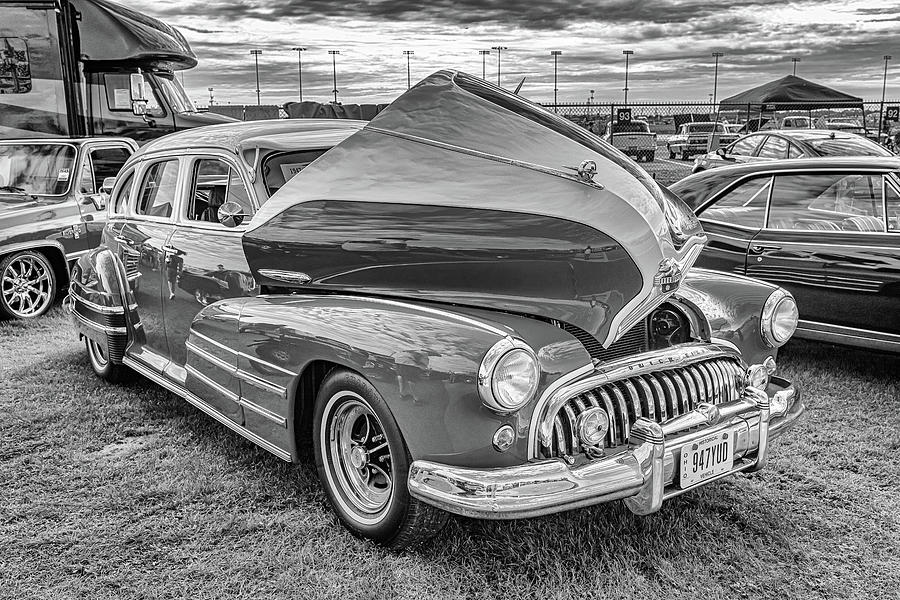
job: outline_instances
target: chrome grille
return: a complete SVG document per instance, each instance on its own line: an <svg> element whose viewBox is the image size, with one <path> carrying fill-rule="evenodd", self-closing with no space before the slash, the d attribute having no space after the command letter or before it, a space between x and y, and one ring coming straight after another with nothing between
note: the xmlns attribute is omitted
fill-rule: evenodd
<svg viewBox="0 0 900 600"><path fill-rule="evenodd" d="M700 403L718 404L739 399L744 383L744 370L736 359L727 356L700 361L680 368L667 369L610 382L573 397L553 417L553 434L548 442L541 441L541 453L546 458L574 455L581 450L576 425L579 415L589 408L596 407L604 408L609 416L610 426L605 442L606 447L615 447L627 443L632 424L641 416L660 423L694 409Z"/></svg>

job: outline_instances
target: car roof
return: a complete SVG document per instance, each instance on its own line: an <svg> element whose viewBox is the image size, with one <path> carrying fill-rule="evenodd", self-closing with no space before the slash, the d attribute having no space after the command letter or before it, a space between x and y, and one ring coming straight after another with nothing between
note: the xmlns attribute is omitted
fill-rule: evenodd
<svg viewBox="0 0 900 600"><path fill-rule="evenodd" d="M226 123L194 128L167 135L150 142L140 150L142 155L175 149L200 148L215 148L226 149L237 154L239 151L256 148L282 149L289 146L298 149L336 145L366 125L366 121L343 119L273 119L268 120Z"/></svg>
<svg viewBox="0 0 900 600"><path fill-rule="evenodd" d="M825 139L858 139L862 137L854 133L839 130L825 129L774 129L755 132L753 134L775 134L780 135L801 141L805 141Z"/></svg>
<svg viewBox="0 0 900 600"><path fill-rule="evenodd" d="M0 144L8 145L9 144L19 144L30 143L35 144L48 143L52 143L56 144L65 143L79 146L89 142L121 142L133 146L137 145L133 139L124 137L102 136L97 137L83 137L79 138L61 137L44 137L24 138L6 139L0 140Z"/></svg>

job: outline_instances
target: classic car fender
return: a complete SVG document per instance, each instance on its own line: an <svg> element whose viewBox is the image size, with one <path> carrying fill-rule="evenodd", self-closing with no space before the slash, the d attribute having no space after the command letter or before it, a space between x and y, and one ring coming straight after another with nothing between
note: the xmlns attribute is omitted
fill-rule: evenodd
<svg viewBox="0 0 900 600"><path fill-rule="evenodd" d="M66 305L72 314L80 337L87 337L98 343L106 352L111 361L117 364L121 364L128 339L134 339L134 330L127 312L134 309L135 303L126 284L124 268L117 256L107 248L101 247L89 252L78 259L72 269Z"/></svg>
<svg viewBox="0 0 900 600"><path fill-rule="evenodd" d="M736 346L747 364L761 364L767 356L777 357L777 349L766 344L761 334L761 312L769 295L778 288L771 284L739 275L711 271L695 267L689 271L676 294L676 299L686 300L697 306L706 317L712 338L728 342Z"/></svg>
<svg viewBox="0 0 900 600"><path fill-rule="evenodd" d="M209 369L210 357L224 366L235 356L246 427L297 457L296 441L311 437L310 421L318 384L335 364L361 373L379 391L402 431L412 458L459 465L502 466L524 462L527 458L527 439L531 415L538 397L561 376L591 365L587 351L570 334L548 323L523 317L480 311L466 311L420 303L368 297L313 294L307 295L271 295L220 301L204 309L193 322L188 343L188 372ZM500 415L483 405L477 391L477 375L483 356L498 341L510 335L523 340L533 347L543 370L539 388L532 402L511 415ZM504 424L511 424L517 432L517 443L503 454L492 447L493 434ZM227 322L220 317L225 313L240 314L236 321Z"/></svg>

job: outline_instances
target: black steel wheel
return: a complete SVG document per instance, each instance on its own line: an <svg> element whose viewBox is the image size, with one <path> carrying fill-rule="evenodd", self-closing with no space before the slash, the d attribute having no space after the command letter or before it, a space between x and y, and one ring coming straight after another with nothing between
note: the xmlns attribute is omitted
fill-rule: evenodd
<svg viewBox="0 0 900 600"><path fill-rule="evenodd" d="M449 515L410 496L407 481L411 460L401 433L384 401L372 385L359 374L339 368L331 373L321 387L317 397L314 418L314 451L319 476L333 509L345 526L354 534L393 548L402 548L417 544L432 537L445 525Z"/></svg>
<svg viewBox="0 0 900 600"><path fill-rule="evenodd" d="M0 263L0 315L19 319L36 318L46 313L54 303L57 293L57 284L55 272L46 256L39 251L23 251L6 256Z"/></svg>
<svg viewBox="0 0 900 600"><path fill-rule="evenodd" d="M127 369L124 365L114 363L110 359L105 349L95 341L85 336L85 347L92 367L96 375L103 379L112 383L117 383L124 380Z"/></svg>

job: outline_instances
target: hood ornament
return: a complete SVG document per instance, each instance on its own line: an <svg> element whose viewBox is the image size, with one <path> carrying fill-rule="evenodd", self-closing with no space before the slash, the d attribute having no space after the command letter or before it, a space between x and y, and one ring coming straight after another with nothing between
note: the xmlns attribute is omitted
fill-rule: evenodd
<svg viewBox="0 0 900 600"><path fill-rule="evenodd" d="M683 274L681 269L677 262L671 258L664 258L659 264L659 269L654 278L654 285L659 288L662 293L667 293L673 291L679 287Z"/></svg>
<svg viewBox="0 0 900 600"><path fill-rule="evenodd" d="M575 171L579 179L587 183L591 183L592 184L600 189L604 189L602 185L593 181L593 180L597 173L597 166L595 160L585 160L577 167L566 166L565 168Z"/></svg>

